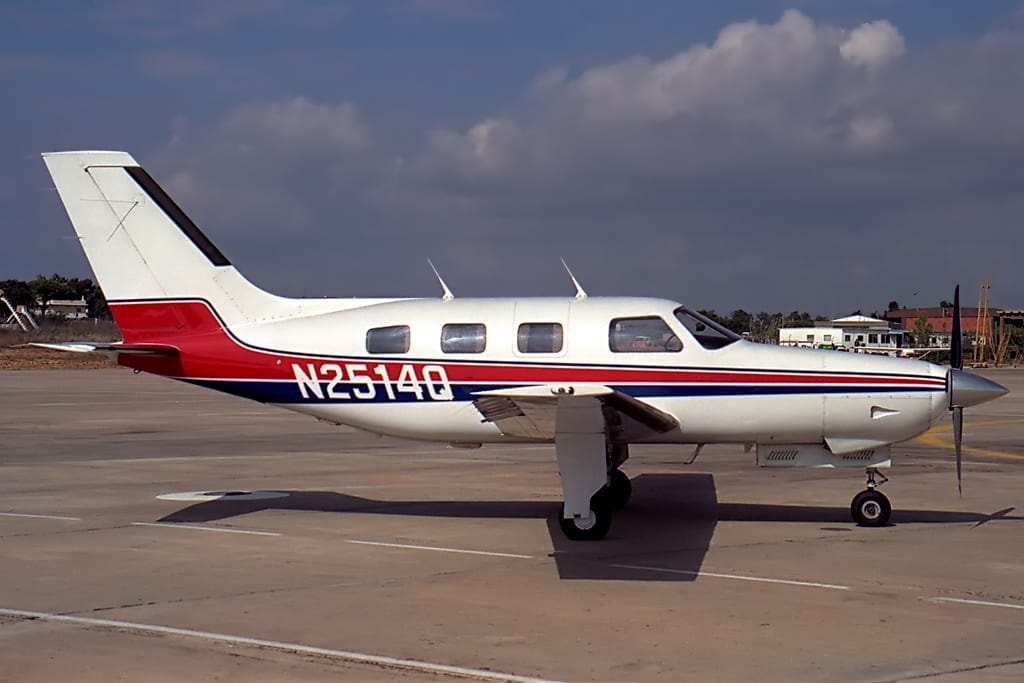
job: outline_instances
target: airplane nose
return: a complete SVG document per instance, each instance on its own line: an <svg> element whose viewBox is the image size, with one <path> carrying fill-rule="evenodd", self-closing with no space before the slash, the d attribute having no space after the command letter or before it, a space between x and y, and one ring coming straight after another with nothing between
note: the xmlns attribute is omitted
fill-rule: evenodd
<svg viewBox="0 0 1024 683"><path fill-rule="evenodd" d="M948 390L951 407L967 407L977 405L1000 397L1008 393L1008 389L997 383L981 376L956 369L951 369L948 374Z"/></svg>

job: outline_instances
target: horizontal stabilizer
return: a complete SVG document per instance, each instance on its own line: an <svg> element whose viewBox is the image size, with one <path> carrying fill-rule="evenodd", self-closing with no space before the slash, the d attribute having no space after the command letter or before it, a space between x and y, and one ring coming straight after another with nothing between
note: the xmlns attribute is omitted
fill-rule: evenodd
<svg viewBox="0 0 1024 683"><path fill-rule="evenodd" d="M148 344L140 343L126 344L122 342L69 342L61 343L36 342L23 345L54 350L81 353L99 352L149 356L176 356L179 352L178 348L170 345L160 344Z"/></svg>

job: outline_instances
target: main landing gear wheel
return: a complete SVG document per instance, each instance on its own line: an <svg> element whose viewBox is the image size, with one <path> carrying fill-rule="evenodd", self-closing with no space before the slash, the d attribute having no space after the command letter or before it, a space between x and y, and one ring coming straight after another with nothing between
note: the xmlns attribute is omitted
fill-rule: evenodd
<svg viewBox="0 0 1024 683"><path fill-rule="evenodd" d="M854 496L851 506L851 513L856 523L861 526L872 527L879 527L887 524L891 516L891 504L885 495L874 489L867 489Z"/></svg>
<svg viewBox="0 0 1024 683"><path fill-rule="evenodd" d="M610 505L614 509L620 508L627 504L630 499L632 491L632 487L630 479L625 473L618 469L613 469L609 474L607 489L607 493Z"/></svg>
<svg viewBox="0 0 1024 683"><path fill-rule="evenodd" d="M612 509L608 495L603 489L592 497L590 503L590 513L588 517L567 519L564 516L565 508L563 503L559 516L560 529L569 540L580 540L584 541L599 540L605 537L611 525Z"/></svg>

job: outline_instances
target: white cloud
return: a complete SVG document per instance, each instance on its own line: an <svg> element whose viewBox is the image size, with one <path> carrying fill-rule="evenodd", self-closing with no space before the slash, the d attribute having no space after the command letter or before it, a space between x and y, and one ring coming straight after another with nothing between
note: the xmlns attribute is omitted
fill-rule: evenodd
<svg viewBox="0 0 1024 683"><path fill-rule="evenodd" d="M885 20L881 20L863 24L851 31L849 37L840 47L840 53L845 60L853 64L870 68L877 68L885 65L904 54L906 50L905 42L897 29L889 22Z"/></svg>
<svg viewBox="0 0 1024 683"><path fill-rule="evenodd" d="M319 103L302 97L283 100L247 103L228 111L219 122L208 126L175 120L173 137L156 158L156 166L171 171L165 178L170 192L211 221L251 233L262 233L268 230L314 230L321 221L317 206L362 187L363 168L374 169L372 133L352 103Z"/></svg>
<svg viewBox="0 0 1024 683"><path fill-rule="evenodd" d="M892 131L892 121L883 115L864 114L855 118L850 122L850 135L849 140L852 147L859 149L868 149L880 146L890 138Z"/></svg>
<svg viewBox="0 0 1024 683"><path fill-rule="evenodd" d="M281 101L242 105L229 112L220 125L221 132L226 138L247 149L270 147L293 154L329 151L362 149L371 145L371 132L362 122L354 106L349 103L333 104L319 104L305 98L298 97Z"/></svg>
<svg viewBox="0 0 1024 683"><path fill-rule="evenodd" d="M782 154L843 152L847 145L880 147L892 141L899 133L896 121L872 109L877 89L873 78L843 55L841 47L851 40L840 28L818 24L798 11L789 10L774 24L746 22L725 26L711 45L698 44L659 61L639 56L585 70L574 77L561 68L543 72L529 87L530 113L520 117L492 116L462 131L436 130L426 151L413 166L436 181L445 175L476 187L514 182L530 183L555 176L594 175L595 168L682 179L734 164ZM882 53L876 50L873 64L879 65Z"/></svg>
<svg viewBox="0 0 1024 683"><path fill-rule="evenodd" d="M255 279L273 286L279 264L299 262L310 281L379 283L386 263L385 286L359 293L377 295L434 294L433 283L421 257L432 255L459 294L538 294L564 291L556 255L567 255L594 293L679 294L701 306L769 306L785 297L792 307L839 315L854 290L865 294L864 307L894 299L905 282L916 291L937 281L936 296L948 296L947 281L977 279L951 250L965 226L985 226L991 238L974 256L986 269L1008 264L1021 239L1014 237L1020 209L1018 170L1024 158L1023 90L1024 33L1009 31L923 50L908 60L899 30L883 20L846 30L790 10L774 23L743 22L726 26L711 43L692 45L659 60L642 54L578 71L553 66L523 86L523 96L461 128L438 128L410 149L396 149L383 131L372 131L353 105L298 98L238 106L212 125L180 127L161 159L163 167L184 173L172 181L204 215L243 234L244 240L222 246L264 259ZM282 246L281 229L308 232ZM295 272L281 272L279 282L294 282Z"/></svg>

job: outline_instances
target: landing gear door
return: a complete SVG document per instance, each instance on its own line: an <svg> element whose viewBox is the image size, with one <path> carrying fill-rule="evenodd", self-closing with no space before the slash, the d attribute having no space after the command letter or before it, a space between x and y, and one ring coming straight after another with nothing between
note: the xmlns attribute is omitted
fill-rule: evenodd
<svg viewBox="0 0 1024 683"><path fill-rule="evenodd" d="M569 343L569 321L570 301L563 299L535 299L535 300L515 302L513 340L513 351L516 356L527 358L561 357L567 354Z"/></svg>

